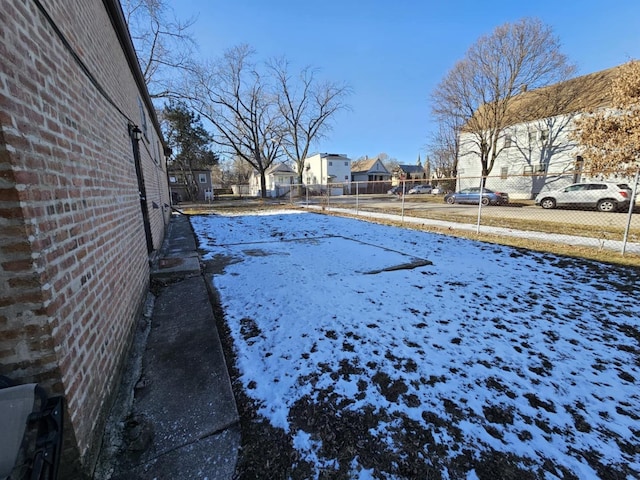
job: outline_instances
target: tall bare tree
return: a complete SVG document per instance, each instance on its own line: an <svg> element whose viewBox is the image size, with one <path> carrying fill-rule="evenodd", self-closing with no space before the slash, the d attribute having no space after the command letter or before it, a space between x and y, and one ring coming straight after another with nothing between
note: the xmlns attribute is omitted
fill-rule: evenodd
<svg viewBox="0 0 640 480"><path fill-rule="evenodd" d="M261 195L266 197L266 171L282 154L281 146L285 127L279 108L277 98L273 93L267 78L260 73L252 59L254 52L248 45L240 45L227 50L222 59L200 66L189 79L184 89L184 96L188 97L191 106L215 127L214 142L226 149L228 153L249 163L260 174Z"/></svg>
<svg viewBox="0 0 640 480"><path fill-rule="evenodd" d="M174 12L167 4L165 0L122 0L121 4L149 93L153 99L175 96L176 90L174 83L176 76L176 70L192 69L193 64L193 53L196 45L189 30L195 22L195 18L183 20L178 19Z"/></svg>
<svg viewBox="0 0 640 480"><path fill-rule="evenodd" d="M560 50L560 44L550 28L544 25L537 19L526 18L514 23L507 23L496 28L491 35L481 37L467 52L464 58L456 63L432 93L434 115L440 119L448 119L449 124L460 125L463 132L468 133L470 145L465 149L479 158L483 179L491 172L496 158L501 150L498 140L502 138L505 127L513 123L514 119L509 117L509 107L513 99L524 90L551 84L568 78L574 70Z"/></svg>
<svg viewBox="0 0 640 480"><path fill-rule="evenodd" d="M610 95L611 107L590 112L585 112L585 116L576 120L575 125L574 137L581 147L585 161L585 166L593 175L602 174L606 176L618 174L631 175L637 172L640 167L640 61L631 61L618 68L617 75L612 79Z"/></svg>
<svg viewBox="0 0 640 480"><path fill-rule="evenodd" d="M298 182L302 183L304 161L308 156L312 144L323 138L331 128L330 121L338 111L349 108L344 99L350 94L350 87L329 81L320 81L316 75L318 71L310 67L304 68L296 77L292 77L289 64L283 57L269 62L268 66L275 79L275 91L281 116L284 123L284 134L282 146L287 157L297 166Z"/></svg>

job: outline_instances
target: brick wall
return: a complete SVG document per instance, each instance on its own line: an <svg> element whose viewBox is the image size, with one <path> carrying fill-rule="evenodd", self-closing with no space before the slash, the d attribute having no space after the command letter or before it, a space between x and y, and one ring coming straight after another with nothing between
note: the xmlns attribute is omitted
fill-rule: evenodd
<svg viewBox="0 0 640 480"><path fill-rule="evenodd" d="M148 287L149 261L129 125L142 125L140 105L148 122L146 137L139 142L153 249L160 248L169 214L166 165L156 125L133 74L103 0L4 0L0 15L0 147L0 373L21 382L39 382L55 393L64 394L67 406L65 455L60 478L89 475L104 417L118 379L119 371L131 338L132 329Z"/></svg>

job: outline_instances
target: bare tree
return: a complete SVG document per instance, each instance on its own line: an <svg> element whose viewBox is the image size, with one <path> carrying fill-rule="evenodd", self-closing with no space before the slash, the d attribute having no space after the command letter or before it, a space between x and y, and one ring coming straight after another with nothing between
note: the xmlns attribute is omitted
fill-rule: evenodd
<svg viewBox="0 0 640 480"><path fill-rule="evenodd" d="M482 37L469 49L465 57L452 68L436 88L432 95L434 115L439 118L461 127L461 132L468 134L469 145L465 146L467 151L479 157L483 179L491 172L495 161L501 150L498 140L502 138L505 127L514 123L514 118L510 118L509 109L512 100L526 89L537 88L566 79L574 70L560 50L559 42L550 29L536 19L525 18L513 24L507 23L495 29L491 35Z"/></svg>
<svg viewBox="0 0 640 480"><path fill-rule="evenodd" d="M266 197L266 171L282 154L281 147L285 126L278 107L277 97L273 94L267 78L263 77L251 59L255 52L248 45L241 45L228 50L219 61L200 66L188 80L184 90L191 106L215 127L214 142L226 149L228 153L249 163L260 176L261 195Z"/></svg>
<svg viewBox="0 0 640 480"><path fill-rule="evenodd" d="M455 123L460 121L459 117L444 117L439 119L437 130L433 133L428 146L429 156L435 178L455 178L457 175L457 166L459 150L459 137L461 126Z"/></svg>
<svg viewBox="0 0 640 480"><path fill-rule="evenodd" d="M195 18L181 20L176 17L173 11L164 0L121 0L122 7L141 68L151 98L163 98L176 95L174 81L176 70L192 69L193 64L192 60L195 43L189 31L195 22Z"/></svg>
<svg viewBox="0 0 640 480"><path fill-rule="evenodd" d="M603 108L590 112L575 122L574 138L579 142L586 162L585 166L590 170L591 175L600 174L607 176L619 174L624 175L631 175L637 172L640 167L640 61L631 61L619 68L611 82L610 92L611 104L609 108Z"/></svg>
<svg viewBox="0 0 640 480"><path fill-rule="evenodd" d="M268 66L275 79L275 93L277 97L279 110L284 124L284 134L282 146L287 157L296 165L298 174L298 183L302 184L304 161L308 156L312 144L323 138L331 128L330 121L338 111L349 108L344 102L345 98L350 92L349 87L328 81L319 81L316 76L317 71L309 66L305 68L293 79L289 71L289 64L283 57L269 62Z"/></svg>

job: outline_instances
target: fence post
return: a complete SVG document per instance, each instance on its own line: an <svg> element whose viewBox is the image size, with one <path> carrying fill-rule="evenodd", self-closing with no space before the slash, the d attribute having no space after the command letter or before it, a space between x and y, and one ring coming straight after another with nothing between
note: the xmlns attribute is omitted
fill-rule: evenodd
<svg viewBox="0 0 640 480"><path fill-rule="evenodd" d="M635 204L636 200L636 196L638 193L638 185L640 177L640 166L636 172L634 183L634 186L631 197L630 202L628 213L627 221L623 238L621 254L624 256L626 251L626 247L628 240L628 236L630 228L633 211Z"/></svg>
<svg viewBox="0 0 640 480"><path fill-rule="evenodd" d="M485 177L481 175L480 180L480 192L478 207L478 212L476 228L476 234L479 234L480 230L482 204L484 189L484 181Z"/></svg>
<svg viewBox="0 0 640 480"><path fill-rule="evenodd" d="M405 198L406 192L406 179L402 179L402 196L401 219L401 223L404 223Z"/></svg>
<svg viewBox="0 0 640 480"><path fill-rule="evenodd" d="M326 203L327 209L330 208L331 189L332 185L331 183L327 182L327 193L326 191L327 196Z"/></svg>

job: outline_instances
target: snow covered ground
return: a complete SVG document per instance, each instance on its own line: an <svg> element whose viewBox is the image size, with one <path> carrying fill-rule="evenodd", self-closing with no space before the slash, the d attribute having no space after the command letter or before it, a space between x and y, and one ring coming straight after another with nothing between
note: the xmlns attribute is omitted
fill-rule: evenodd
<svg viewBox="0 0 640 480"><path fill-rule="evenodd" d="M639 478L640 474L640 306L638 299L640 275L634 270L361 221L312 213L282 210L250 214L195 216L190 218L206 260L224 263L224 271L213 278L234 344L241 383L263 416L290 435L300 460L316 479L334 470L345 478L497 478L507 470L519 478Z"/></svg>

